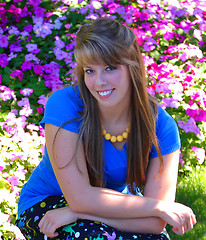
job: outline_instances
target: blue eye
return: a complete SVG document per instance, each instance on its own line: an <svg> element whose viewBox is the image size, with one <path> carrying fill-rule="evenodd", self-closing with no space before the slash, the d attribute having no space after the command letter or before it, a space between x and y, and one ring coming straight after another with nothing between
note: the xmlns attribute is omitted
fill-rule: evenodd
<svg viewBox="0 0 206 240"><path fill-rule="evenodd" d="M111 71L117 69L116 67L110 66L106 68L106 71Z"/></svg>
<svg viewBox="0 0 206 240"><path fill-rule="evenodd" d="M85 73L90 74L91 74L95 71L91 69L87 69L86 68Z"/></svg>

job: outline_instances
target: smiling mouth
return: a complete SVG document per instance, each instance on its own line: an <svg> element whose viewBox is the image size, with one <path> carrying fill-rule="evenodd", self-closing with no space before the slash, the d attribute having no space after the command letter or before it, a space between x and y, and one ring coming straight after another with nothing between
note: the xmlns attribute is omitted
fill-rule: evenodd
<svg viewBox="0 0 206 240"><path fill-rule="evenodd" d="M102 91L97 91L100 96L105 97L112 95L111 94L114 90L113 88L112 90Z"/></svg>

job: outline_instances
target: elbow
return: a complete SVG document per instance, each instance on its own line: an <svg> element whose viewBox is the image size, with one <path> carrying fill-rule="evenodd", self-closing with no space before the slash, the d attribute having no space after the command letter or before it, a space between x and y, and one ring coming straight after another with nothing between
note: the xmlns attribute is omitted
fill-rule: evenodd
<svg viewBox="0 0 206 240"><path fill-rule="evenodd" d="M156 218L153 225L152 226L151 232L152 230L151 234L161 234L166 226L166 222L159 218Z"/></svg>
<svg viewBox="0 0 206 240"><path fill-rule="evenodd" d="M73 196L68 198L67 197L67 202L70 208L73 212L80 213L90 213L92 210L92 205L90 199L89 192L83 191L81 191L81 194L73 194Z"/></svg>

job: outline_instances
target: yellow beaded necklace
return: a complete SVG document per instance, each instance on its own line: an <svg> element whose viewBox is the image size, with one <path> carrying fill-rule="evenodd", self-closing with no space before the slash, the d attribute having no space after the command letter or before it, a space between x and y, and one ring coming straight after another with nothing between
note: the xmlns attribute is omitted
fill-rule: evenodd
<svg viewBox="0 0 206 240"><path fill-rule="evenodd" d="M103 132L102 133L105 139L108 140L113 143L118 142L122 142L123 140L128 138L128 136L129 128L127 128L125 132L122 133L122 135L114 136L109 133L107 133L105 129L102 127L103 128Z"/></svg>

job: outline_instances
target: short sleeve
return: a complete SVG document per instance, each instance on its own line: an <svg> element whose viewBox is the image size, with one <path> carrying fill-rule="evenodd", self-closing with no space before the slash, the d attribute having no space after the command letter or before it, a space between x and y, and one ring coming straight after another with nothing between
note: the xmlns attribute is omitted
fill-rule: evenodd
<svg viewBox="0 0 206 240"><path fill-rule="evenodd" d="M162 151L162 155L165 155L180 149L181 146L179 133L177 125L173 118L164 110L160 107L158 107L158 117L156 125L156 134L159 142L161 153ZM152 146L149 157L150 159L158 156L157 152L153 144Z"/></svg>
<svg viewBox="0 0 206 240"><path fill-rule="evenodd" d="M83 107L82 101L80 99L78 88L76 88L76 90L71 86L62 89L55 92L49 97L45 107L44 117L40 123L40 124L44 129L45 123L47 123L52 124L56 126L61 127L72 132L79 133L79 127L81 123L81 121L76 119L80 118L80 112L82 111Z"/></svg>

